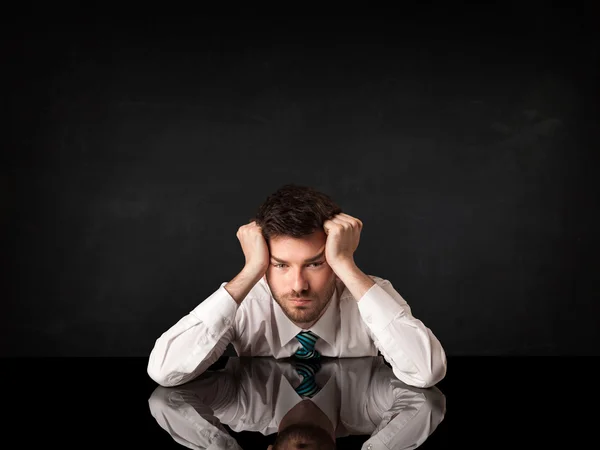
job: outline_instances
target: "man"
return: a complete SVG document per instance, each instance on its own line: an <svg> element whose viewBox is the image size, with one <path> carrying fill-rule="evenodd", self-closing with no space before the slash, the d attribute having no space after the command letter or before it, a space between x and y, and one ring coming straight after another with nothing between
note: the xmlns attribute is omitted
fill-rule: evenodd
<svg viewBox="0 0 600 450"><path fill-rule="evenodd" d="M269 450L276 450L280 448L334 449L341 438L356 436L363 440L363 449L413 449L419 447L438 427L446 414L446 397L437 387L424 389L407 386L396 378L381 356L356 358L321 358L307 374L304 364L293 359L253 358L228 358L224 369L209 370L193 381L177 387L156 387L148 401L151 414L160 426L179 444L191 449L212 448L266 448L265 441L270 442ZM308 395L300 394L309 377L317 388ZM238 435L239 442L229 433L228 428Z"/></svg>
<svg viewBox="0 0 600 450"><path fill-rule="evenodd" d="M312 188L294 185L285 185L269 196L260 207L254 221L240 227L237 234L246 262L240 273L219 288L157 339L149 357L148 375L162 386L180 385L197 377L216 361L230 342L239 356L271 356L278 358L360 357L382 355L390 364L395 375L406 384L417 387L431 387L446 375L446 355L438 339L421 321L412 316L410 307L388 280L364 274L356 265L353 256L358 246L363 225L360 220L344 213L327 195Z"/></svg>

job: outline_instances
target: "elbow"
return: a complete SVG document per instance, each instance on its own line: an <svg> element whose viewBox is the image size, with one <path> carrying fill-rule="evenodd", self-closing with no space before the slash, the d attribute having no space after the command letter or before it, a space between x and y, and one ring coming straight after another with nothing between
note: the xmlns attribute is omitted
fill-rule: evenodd
<svg viewBox="0 0 600 450"><path fill-rule="evenodd" d="M435 366L431 368L433 369L424 373L419 387L423 388L427 388L435 386L438 383L445 377L446 373L446 365L445 361Z"/></svg>
<svg viewBox="0 0 600 450"><path fill-rule="evenodd" d="M182 377L171 374L163 370L155 365L149 364L147 368L147 373L150 378L159 385L163 387L173 387L182 384Z"/></svg>
<svg viewBox="0 0 600 450"><path fill-rule="evenodd" d="M434 360L429 369L423 372L423 374L420 387L425 388L433 387L438 383L445 378L447 370L447 361L444 353L438 360Z"/></svg>
<svg viewBox="0 0 600 450"><path fill-rule="evenodd" d="M418 387L429 388L434 386L445 378L447 370L447 358L444 349L440 346L437 351L433 353L429 363L421 372L421 385Z"/></svg>
<svg viewBox="0 0 600 450"><path fill-rule="evenodd" d="M159 385L164 387L168 387L171 385L169 385L167 377L162 373L149 366L147 372L150 378Z"/></svg>
<svg viewBox="0 0 600 450"><path fill-rule="evenodd" d="M401 373L396 373L396 376L407 384L417 388L429 388L434 386L444 378L446 374L446 362L445 359L427 368L416 371L411 374Z"/></svg>

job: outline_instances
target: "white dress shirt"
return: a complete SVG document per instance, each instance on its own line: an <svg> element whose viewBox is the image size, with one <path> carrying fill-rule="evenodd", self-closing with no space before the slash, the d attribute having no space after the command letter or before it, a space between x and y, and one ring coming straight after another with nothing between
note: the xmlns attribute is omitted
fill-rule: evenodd
<svg viewBox="0 0 600 450"><path fill-rule="evenodd" d="M277 359L291 357L301 345L294 336L303 330L291 322L273 297L264 276L252 289L239 306L224 287L227 283L223 282L217 290L160 336L156 341L150 355L147 369L150 377L160 385L173 386L185 383L197 377L222 356L228 344L232 344L238 356L270 356ZM409 385L428 388L439 382L446 374L446 355L438 339L420 320L412 316L410 307L388 280L373 276L369 277L376 283L357 301L339 279L326 311L310 330L321 338L317 340L315 347L324 357L350 357L377 356L379 351L391 365L397 378Z"/></svg>
<svg viewBox="0 0 600 450"><path fill-rule="evenodd" d="M266 436L277 433L282 417L303 399L294 389L302 380L289 362L267 358L230 358L223 370L207 373L186 385L175 387L157 387L149 399L150 412L157 422L178 443L192 449L223 448L241 448L223 425L238 433L244 431L258 432ZM445 397L437 387L422 389L409 386L397 379L381 357L371 357L336 359L325 359L316 377L321 390L310 400L325 413L333 426L336 438L352 435L370 436L362 446L366 449L405 449L418 447L433 433L444 417L446 408Z"/></svg>

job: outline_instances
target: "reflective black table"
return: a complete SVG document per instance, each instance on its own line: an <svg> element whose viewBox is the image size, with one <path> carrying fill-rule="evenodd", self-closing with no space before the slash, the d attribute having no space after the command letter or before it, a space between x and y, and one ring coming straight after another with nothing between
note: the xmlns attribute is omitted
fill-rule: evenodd
<svg viewBox="0 0 600 450"><path fill-rule="evenodd" d="M288 437L300 438L323 432L340 448L389 449L420 448L594 448L600 396L596 386L598 358L588 357L449 357L447 377L434 387L422 389L409 386L398 380L382 358L323 359L317 367L307 367L294 361L265 358L240 358L229 356L221 359L199 378L182 386L163 387L156 384L146 375L146 358L1 358L4 416L3 427L5 439L23 448L58 446L62 448L267 448L288 430Z"/></svg>

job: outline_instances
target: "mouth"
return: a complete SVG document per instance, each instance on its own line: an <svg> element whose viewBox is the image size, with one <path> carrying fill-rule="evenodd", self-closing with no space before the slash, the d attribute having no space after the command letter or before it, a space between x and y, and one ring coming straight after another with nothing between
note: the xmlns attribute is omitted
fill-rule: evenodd
<svg viewBox="0 0 600 450"><path fill-rule="evenodd" d="M289 300L295 304L302 305L310 303L312 300L304 298L301 298L299 299L294 298Z"/></svg>

